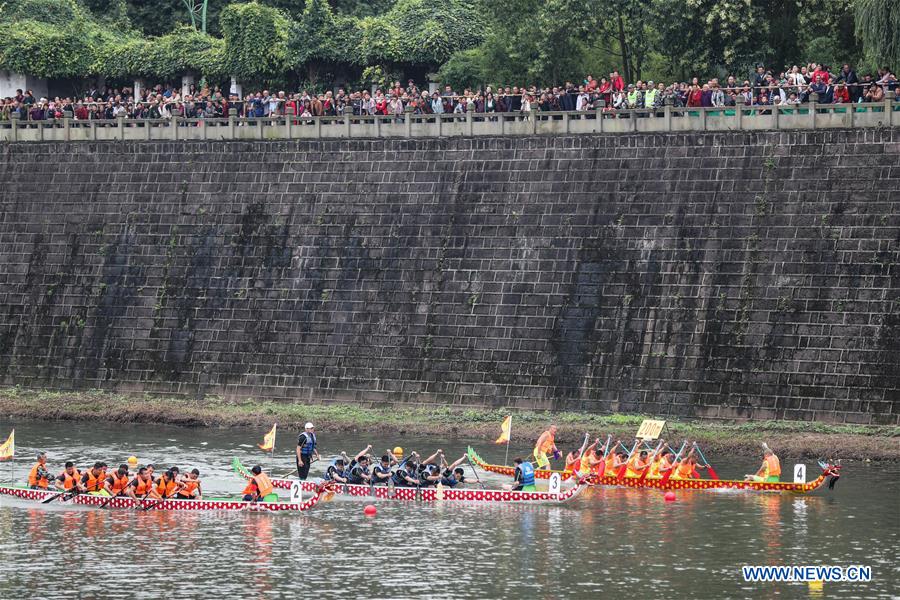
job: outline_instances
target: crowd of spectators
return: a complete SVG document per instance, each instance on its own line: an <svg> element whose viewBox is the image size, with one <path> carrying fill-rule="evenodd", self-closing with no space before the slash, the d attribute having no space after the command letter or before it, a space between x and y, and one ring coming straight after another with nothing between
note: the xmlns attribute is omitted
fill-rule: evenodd
<svg viewBox="0 0 900 600"><path fill-rule="evenodd" d="M37 121L64 117L68 112L76 120L117 119L166 119L173 116L188 118L225 118L235 108L238 117L262 118L293 114L299 117L354 115L382 115L400 118L408 111L414 114L451 113L522 113L557 111L615 111L663 107L722 107L788 105L806 103L813 99L823 104L882 102L888 90L896 90L900 84L891 70L886 67L873 74L858 75L848 63L833 72L826 65L812 64L775 73L760 66L750 78L740 80L731 75L721 81L717 78L667 84L647 80L627 84L617 70L597 80L589 74L579 85L568 81L564 85L545 88L502 85L456 91L449 85L431 93L418 87L411 79L404 88L399 81L387 89L348 91L344 88L320 93L261 90L241 98L218 87L189 88L183 95L181 88L159 85L136 92L130 88L86 91L81 98L38 98L30 91L18 90L16 96L0 100L0 120L9 120L15 112L21 120Z"/></svg>

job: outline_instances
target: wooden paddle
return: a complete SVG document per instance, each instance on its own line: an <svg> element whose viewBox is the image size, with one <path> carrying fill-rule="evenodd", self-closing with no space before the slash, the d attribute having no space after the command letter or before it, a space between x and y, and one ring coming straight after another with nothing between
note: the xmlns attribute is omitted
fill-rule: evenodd
<svg viewBox="0 0 900 600"><path fill-rule="evenodd" d="M598 474L601 479L605 476L606 462L610 448L611 438L611 434L608 434L608 437L605 446L602 460Z"/></svg>
<svg viewBox="0 0 900 600"><path fill-rule="evenodd" d="M719 480L720 479L715 471L701 451L697 443L695 441L694 447L697 451L701 459L703 460L711 478L715 480Z"/></svg>
<svg viewBox="0 0 900 600"><path fill-rule="evenodd" d="M477 471L473 465L472 464L467 454L466 458L466 462L468 463L474 474L477 482L480 486L482 490L485 490L484 486L479 477Z"/></svg>
<svg viewBox="0 0 900 600"><path fill-rule="evenodd" d="M104 503L99 506L100 509L105 508L114 498L119 497L115 495L111 495L109 499L107 499ZM133 483L137 481L137 477L134 478L134 479L127 484L125 489L126 489L132 485Z"/></svg>
<svg viewBox="0 0 900 600"><path fill-rule="evenodd" d="M41 504L47 504L59 498L64 495L72 493L73 496L78 493L76 486L73 492L69 490L65 490L50 497L42 501Z"/></svg>

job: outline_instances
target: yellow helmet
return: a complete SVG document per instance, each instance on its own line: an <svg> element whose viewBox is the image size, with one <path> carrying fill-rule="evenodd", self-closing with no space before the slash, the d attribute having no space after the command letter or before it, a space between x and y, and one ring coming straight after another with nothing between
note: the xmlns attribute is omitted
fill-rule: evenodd
<svg viewBox="0 0 900 600"><path fill-rule="evenodd" d="M404 453L403 448L398 446L393 449L392 453L393 453L395 457L402 457Z"/></svg>

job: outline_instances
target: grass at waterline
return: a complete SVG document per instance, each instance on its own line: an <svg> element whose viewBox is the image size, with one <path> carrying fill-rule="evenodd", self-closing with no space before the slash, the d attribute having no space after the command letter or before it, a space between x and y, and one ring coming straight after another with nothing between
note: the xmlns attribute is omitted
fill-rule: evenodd
<svg viewBox="0 0 900 600"><path fill-rule="evenodd" d="M381 407L367 407L345 404L323 405L252 399L236 400L209 395L202 400L171 396L113 393L101 391L65 392L21 389L16 387L0 389L0 414L15 418L104 421L223 427L279 423L279 427L301 429L305 421L313 421L320 432L331 431L467 437L492 441L499 433L499 423L509 414L507 410L398 405ZM725 422L669 421L668 438L698 440L713 452L757 454L763 440L792 456L815 457L841 457L847 459L900 459L900 427L777 421L729 423ZM561 448L578 444L586 431L605 438L606 434L631 439L645 416L637 415L514 411L513 434L517 440L534 439L552 422L560 427L557 439Z"/></svg>

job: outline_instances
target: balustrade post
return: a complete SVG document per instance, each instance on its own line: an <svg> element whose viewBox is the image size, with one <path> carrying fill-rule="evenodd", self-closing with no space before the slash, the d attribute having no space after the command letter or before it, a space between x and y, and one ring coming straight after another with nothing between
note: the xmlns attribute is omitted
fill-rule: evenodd
<svg viewBox="0 0 900 600"><path fill-rule="evenodd" d="M405 134L407 138L412 137L412 122L413 110L411 106L406 106L404 110L405 110Z"/></svg>
<svg viewBox="0 0 900 600"><path fill-rule="evenodd" d="M236 130L235 132L237 113L237 108L228 108L229 134L229 138L233 140L236 139Z"/></svg>
<svg viewBox="0 0 900 600"><path fill-rule="evenodd" d="M70 131L71 123L73 115L72 111L67 110L63 112L63 121L64 141L70 141Z"/></svg>
<svg viewBox="0 0 900 600"><path fill-rule="evenodd" d="M666 103L663 108L664 112L663 116L664 122L664 131L668 132L672 132L672 107L670 103Z"/></svg>
<svg viewBox="0 0 900 600"><path fill-rule="evenodd" d="M120 140L125 140L125 121L124 116L120 114L117 116L118 138Z"/></svg>
<svg viewBox="0 0 900 600"><path fill-rule="evenodd" d="M469 104L467 101L466 106L466 112L467 134L469 137L473 136L474 126L474 113L475 109L474 104Z"/></svg>
<svg viewBox="0 0 900 600"><path fill-rule="evenodd" d="M816 121L817 105L819 97L818 93L814 92L809 96L809 110L811 122L810 123L810 128L814 130L816 127Z"/></svg>
<svg viewBox="0 0 900 600"><path fill-rule="evenodd" d="M10 112L11 138L12 143L18 141L18 133L20 117L20 113L18 111Z"/></svg>
<svg viewBox="0 0 900 600"><path fill-rule="evenodd" d="M179 117L172 115L170 118L170 132L169 130L171 140L178 140L178 123Z"/></svg>
<svg viewBox="0 0 900 600"><path fill-rule="evenodd" d="M287 139L292 139L292 135L293 131L292 129L294 118L296 114L296 110L294 106L287 106L285 112L285 124Z"/></svg>
<svg viewBox="0 0 900 600"><path fill-rule="evenodd" d="M886 120L885 125L890 126L894 123L895 119L894 114L893 105L896 98L896 92L892 90L887 90L885 93L884 108Z"/></svg>

